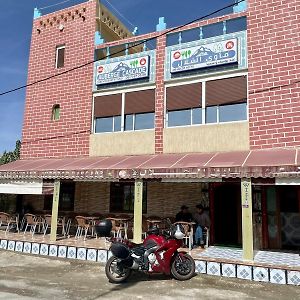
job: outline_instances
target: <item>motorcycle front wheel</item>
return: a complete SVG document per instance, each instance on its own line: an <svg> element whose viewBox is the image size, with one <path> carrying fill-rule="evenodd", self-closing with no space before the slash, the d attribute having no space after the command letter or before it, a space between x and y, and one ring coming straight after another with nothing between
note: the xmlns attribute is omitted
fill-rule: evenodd
<svg viewBox="0 0 300 300"><path fill-rule="evenodd" d="M193 258L189 255L185 253L183 254L178 254L173 261L171 267L171 273L174 277L176 279L181 281L190 279L194 276L195 272L195 263Z"/></svg>
<svg viewBox="0 0 300 300"><path fill-rule="evenodd" d="M113 256L108 259L108 260L105 267L105 272L107 277L111 283L121 283L125 281L130 275L132 270L128 268L124 267L121 267L118 263L118 259L115 257Z"/></svg>

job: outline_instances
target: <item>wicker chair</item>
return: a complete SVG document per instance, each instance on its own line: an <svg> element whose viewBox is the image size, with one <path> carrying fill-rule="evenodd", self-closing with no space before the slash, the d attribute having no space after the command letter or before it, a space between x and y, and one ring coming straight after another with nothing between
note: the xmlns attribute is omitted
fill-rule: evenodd
<svg viewBox="0 0 300 300"><path fill-rule="evenodd" d="M75 236L75 238L80 238L82 235L84 230L84 240L85 240L87 236L88 230L91 230L92 226L92 224L91 226L86 218L87 217L81 216L76 216L75 219L77 223L77 228Z"/></svg>

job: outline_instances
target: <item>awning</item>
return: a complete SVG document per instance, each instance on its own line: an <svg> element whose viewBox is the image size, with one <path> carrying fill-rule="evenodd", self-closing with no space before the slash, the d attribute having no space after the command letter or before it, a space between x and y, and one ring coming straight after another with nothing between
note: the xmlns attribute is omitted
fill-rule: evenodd
<svg viewBox="0 0 300 300"><path fill-rule="evenodd" d="M3 179L5 180L0 180L0 194L32 194L42 194L43 190L43 181L41 180L19 180Z"/></svg>
<svg viewBox="0 0 300 300"><path fill-rule="evenodd" d="M206 153L192 153L122 156L100 157L35 159L21 160L5 165L0 166L0 179L58 179L91 180L128 179L141 178L153 179L158 178L232 178L251 177L255 178L296 177L300 175L299 167L299 157L297 149L286 149L253 150L249 151Z"/></svg>

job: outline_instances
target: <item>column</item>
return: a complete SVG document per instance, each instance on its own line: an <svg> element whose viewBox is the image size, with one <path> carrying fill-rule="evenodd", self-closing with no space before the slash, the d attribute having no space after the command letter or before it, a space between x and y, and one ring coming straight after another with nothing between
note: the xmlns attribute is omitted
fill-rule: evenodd
<svg viewBox="0 0 300 300"><path fill-rule="evenodd" d="M243 255L243 259L246 260L253 260L254 258L253 247L253 232L252 209L252 198L251 179L249 178L242 178L241 181L241 187L242 221L242 233Z"/></svg>
<svg viewBox="0 0 300 300"><path fill-rule="evenodd" d="M142 241L142 212L143 192L143 181L139 179L135 181L135 186L134 205L134 226L133 239L134 243L141 243Z"/></svg>
<svg viewBox="0 0 300 300"><path fill-rule="evenodd" d="M58 210L59 202L60 186L60 182L59 180L55 180L54 185L53 199L52 208L51 228L50 239L51 242L56 241L57 229Z"/></svg>

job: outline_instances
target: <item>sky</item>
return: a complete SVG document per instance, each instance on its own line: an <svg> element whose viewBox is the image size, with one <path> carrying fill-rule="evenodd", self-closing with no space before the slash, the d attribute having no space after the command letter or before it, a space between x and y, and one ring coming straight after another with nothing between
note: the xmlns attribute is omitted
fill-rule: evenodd
<svg viewBox="0 0 300 300"><path fill-rule="evenodd" d="M27 70L32 26L33 16L33 11L35 7L41 8L42 15L48 13L86 1L82 0L8 0L0 0L1 7L0 14L0 93L26 84L27 80ZM177 26L198 18L234 2L234 0L212 0L208 1L198 0L185 0L184 2L176 0L100 0L131 30L133 30L133 25L138 27L140 34L154 31L159 17L164 17L168 27ZM10 151L14 149L16 140L21 139L21 135L26 89L20 90L0 97L2 105L2 111L0 119L0 155L5 150ZM65 2L56 6L47 7L61 2ZM222 14L230 12L232 10L226 10ZM121 14L119 16L116 10Z"/></svg>

